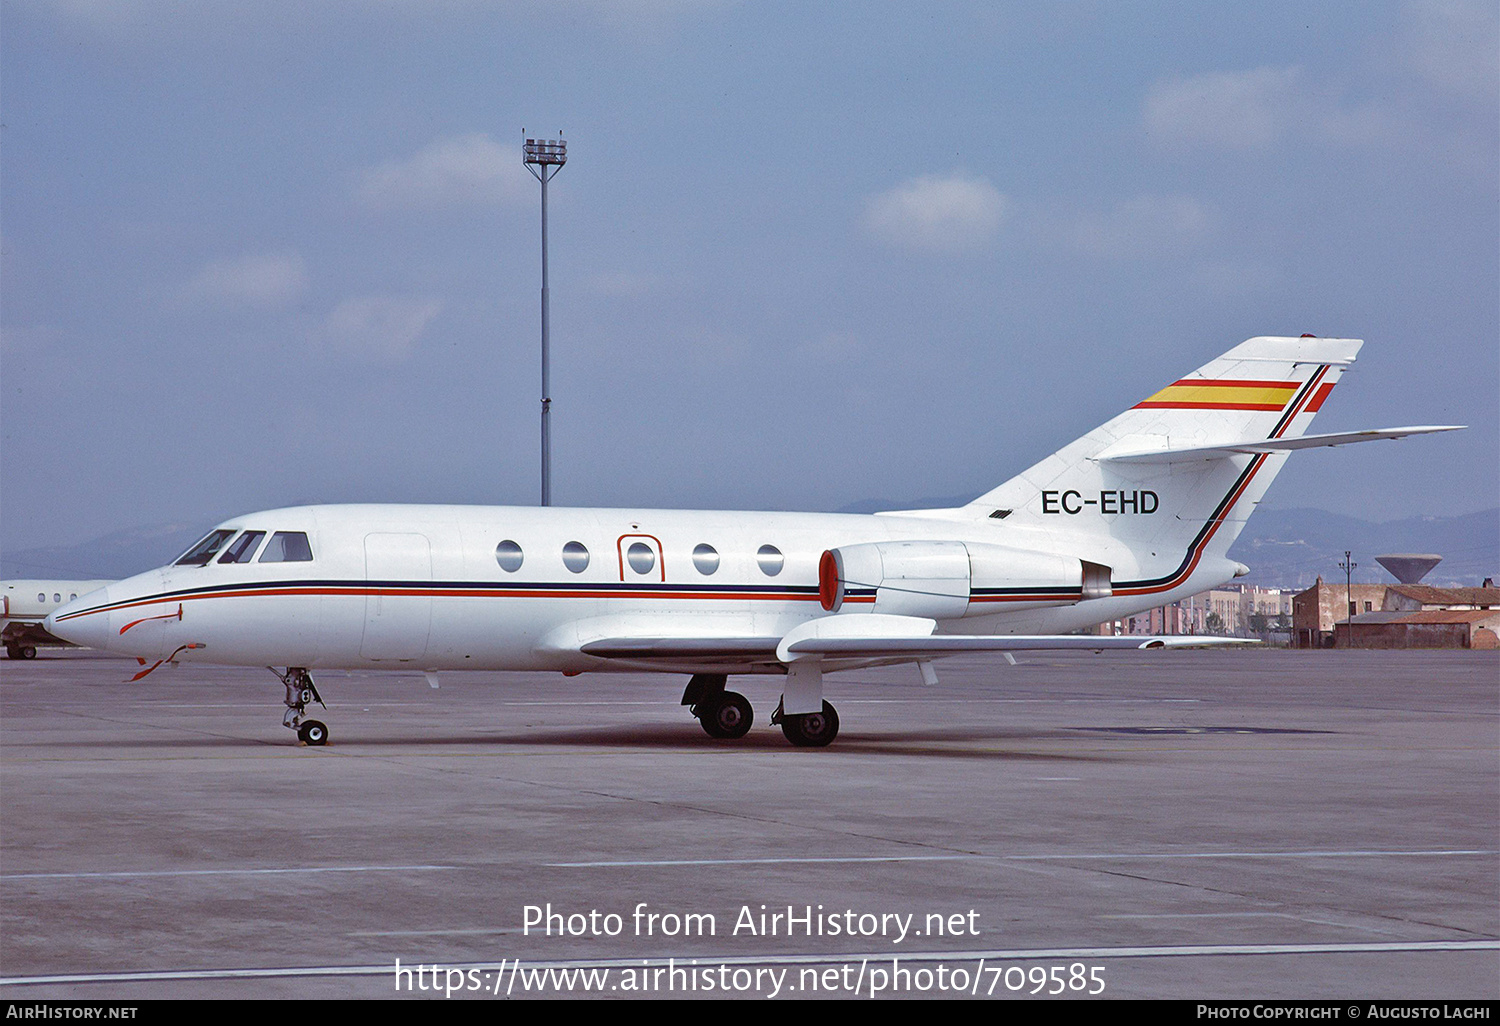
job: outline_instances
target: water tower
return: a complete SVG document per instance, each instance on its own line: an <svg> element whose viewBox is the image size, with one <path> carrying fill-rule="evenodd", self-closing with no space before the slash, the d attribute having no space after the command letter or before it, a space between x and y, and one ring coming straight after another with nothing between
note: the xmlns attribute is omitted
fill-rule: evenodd
<svg viewBox="0 0 1500 1026"><path fill-rule="evenodd" d="M1416 585L1442 560L1443 556L1432 554L1390 554L1376 557L1378 563L1393 575L1401 584Z"/></svg>

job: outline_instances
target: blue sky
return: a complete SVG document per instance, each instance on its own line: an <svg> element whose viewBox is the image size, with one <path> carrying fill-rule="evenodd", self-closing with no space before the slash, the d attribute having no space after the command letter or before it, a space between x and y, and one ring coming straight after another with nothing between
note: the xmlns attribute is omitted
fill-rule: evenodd
<svg viewBox="0 0 1500 1026"><path fill-rule="evenodd" d="M215 4L112 0L4 0L0 19L0 537L7 549L82 541L115 529L315 501L537 502L538 494L539 188L520 164L521 133L566 136L571 160L551 189L555 500L559 504L830 510L862 499L976 495L1248 336L1309 333L1366 338L1364 353L1319 417L1319 431L1433 422L1472 424L1467 433L1294 456L1267 501L1344 511L1373 520L1467 512L1496 505L1500 387L1500 35L1494 3L1255 4L825 4L570 0L545 4L384 0Z"/></svg>

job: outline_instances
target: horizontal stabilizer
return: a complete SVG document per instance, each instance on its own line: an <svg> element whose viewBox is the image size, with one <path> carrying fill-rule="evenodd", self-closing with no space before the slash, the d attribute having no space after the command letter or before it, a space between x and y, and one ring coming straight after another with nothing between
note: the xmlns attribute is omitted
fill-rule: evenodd
<svg viewBox="0 0 1500 1026"><path fill-rule="evenodd" d="M1460 430L1464 426L1412 426L1272 439L1257 439L1203 446L1177 447L1111 453L1106 450L1097 457L1100 461L1123 463L1176 463L1223 459L1234 455L1285 452L1309 448L1335 446L1384 439L1396 439L1414 435Z"/></svg>

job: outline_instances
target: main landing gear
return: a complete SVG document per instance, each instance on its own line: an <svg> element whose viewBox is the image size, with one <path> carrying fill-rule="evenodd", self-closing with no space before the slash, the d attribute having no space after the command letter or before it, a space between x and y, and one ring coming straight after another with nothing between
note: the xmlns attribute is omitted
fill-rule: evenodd
<svg viewBox="0 0 1500 1026"><path fill-rule="evenodd" d="M823 701L821 711L794 715L784 714L781 703L771 718L772 724L779 724L788 742L798 747L823 747L829 745L837 736L839 729L839 720L835 707L827 701Z"/></svg>
<svg viewBox="0 0 1500 1026"><path fill-rule="evenodd" d="M16 644L6 644L5 648L7 657L11 659L35 659L37 655L37 650L34 645Z"/></svg>
<svg viewBox="0 0 1500 1026"><path fill-rule="evenodd" d="M284 716L283 725L296 731L300 741L310 746L322 746L328 742L328 729L324 723L315 719L304 719L307 704L315 700L326 709L309 672L303 668L290 667L283 673L267 667L282 680L286 688L285 703L287 710Z"/></svg>
<svg viewBox="0 0 1500 1026"><path fill-rule="evenodd" d="M753 708L743 695L725 690L727 675L697 674L692 677L684 692L681 704L689 706L692 714L698 718L705 732L711 737L725 739L737 739L746 735L753 724Z"/></svg>
<svg viewBox="0 0 1500 1026"><path fill-rule="evenodd" d="M737 739L746 735L753 723L753 710L747 699L738 693L725 690L727 676L719 674L697 674L692 677L684 692L681 704L686 705L709 736L722 739ZM797 747L823 747L831 743L838 734L839 720L835 707L823 700L820 711L797 714L784 713L785 697L771 718L772 725L780 725L787 740Z"/></svg>

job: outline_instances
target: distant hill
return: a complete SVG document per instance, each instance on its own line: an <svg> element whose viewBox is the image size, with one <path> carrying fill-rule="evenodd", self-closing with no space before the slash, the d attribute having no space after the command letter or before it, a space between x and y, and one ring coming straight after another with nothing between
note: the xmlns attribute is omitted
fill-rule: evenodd
<svg viewBox="0 0 1500 1026"><path fill-rule="evenodd" d="M1443 555L1443 560L1422 582L1436 586L1477 586L1486 577L1500 577L1500 507L1452 517L1416 517L1378 523L1316 509L1258 510L1229 553L1252 568L1244 582L1277 586L1309 587L1320 574L1326 580L1343 579L1344 573L1338 566L1348 549L1358 566L1353 575L1355 582L1392 583L1395 579L1375 563L1375 556L1393 553L1429 553Z"/></svg>
<svg viewBox="0 0 1500 1026"><path fill-rule="evenodd" d="M1353 580L1369 583L1394 581L1374 560L1380 554L1410 552L1442 554L1444 559L1422 583L1444 586L1477 586L1485 576L1500 577L1500 508L1451 517L1416 517L1380 523L1316 509L1259 510L1229 553L1252 568L1242 582L1267 586L1306 588L1321 574L1327 581L1343 578L1338 566L1347 548L1358 565ZM0 576L5 579L39 577L74 578L121 578L167 563L199 538L206 526L197 523L157 525L118 531L82 544L0 552ZM943 508L962 505L969 497L903 500L868 500L845 507L838 512L865 513L881 510Z"/></svg>
<svg viewBox="0 0 1500 1026"><path fill-rule="evenodd" d="M163 524L122 530L76 545L0 551L0 578L119 579L163 565L180 555L206 533L205 524L195 522L190 524Z"/></svg>

